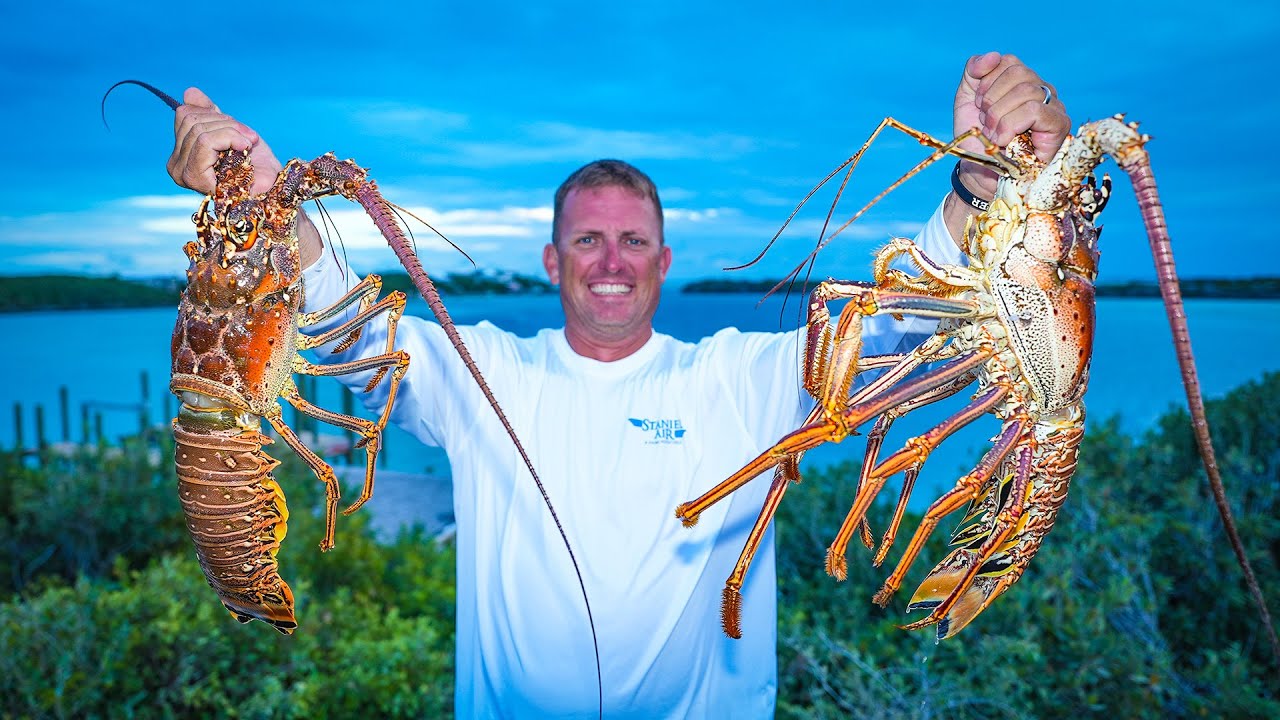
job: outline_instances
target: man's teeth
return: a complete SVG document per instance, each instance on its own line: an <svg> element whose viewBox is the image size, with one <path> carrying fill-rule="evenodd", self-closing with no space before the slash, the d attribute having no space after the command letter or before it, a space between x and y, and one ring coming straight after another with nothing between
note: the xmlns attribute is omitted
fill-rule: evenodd
<svg viewBox="0 0 1280 720"><path fill-rule="evenodd" d="M609 295L618 295L627 294L631 291L630 286L623 284L591 284L590 289L594 294Z"/></svg>

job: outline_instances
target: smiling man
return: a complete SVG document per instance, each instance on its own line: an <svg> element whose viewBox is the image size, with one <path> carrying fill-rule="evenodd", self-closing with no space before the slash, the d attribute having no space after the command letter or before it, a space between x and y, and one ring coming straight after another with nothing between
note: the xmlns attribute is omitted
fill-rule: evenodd
<svg viewBox="0 0 1280 720"><path fill-rule="evenodd" d="M544 248L543 262L551 283L560 285L560 294L566 318L565 334L570 346L581 356L607 362L623 358L637 351L652 335L652 320L659 301L661 287L672 260L671 250L664 242L661 204L654 186L647 176L622 161L600 160L579 169L564 182L556 194L552 242Z"/></svg>
<svg viewBox="0 0 1280 720"><path fill-rule="evenodd" d="M796 425L812 405L798 374L804 333L743 333L729 327L693 344L654 331L652 322L673 253L664 241L661 203L651 179L625 162L602 159L573 172L556 193L552 238L542 254L547 274L559 286L566 324L523 339L485 322L458 329L537 466L580 563L598 631L607 718L706 717L771 717L776 695L776 577L772 530L766 535L743 588L742 640L727 639L718 623L721 589L761 506L767 483L752 483L704 513L696 528L683 529L672 510L733 472ZM412 358L390 418L422 441L446 449L451 463L457 535L456 713L458 717L597 717L595 657L573 566L517 452L439 326L420 318L404 317L396 341ZM990 53L968 60L953 105L957 134L975 125L999 145L1030 129L1038 156L1048 158L1064 140L1070 121L1049 86L1015 57ZM279 164L260 138L192 88L179 111L170 174L181 185L207 193L213 188L212 164L220 149L250 149L262 190ZM340 298L359 277L324 249L312 223L300 222L308 312ZM929 256L944 263L962 261L956 244L970 209L950 192L915 240ZM866 322L864 353L888 353L914 341L897 323ZM336 362L382 351L387 331L372 324L346 352L318 354ZM982 168L964 162L958 177L969 195L992 196L996 179ZM386 400L385 382L370 394L362 393L367 377L342 376L370 409L381 410Z"/></svg>

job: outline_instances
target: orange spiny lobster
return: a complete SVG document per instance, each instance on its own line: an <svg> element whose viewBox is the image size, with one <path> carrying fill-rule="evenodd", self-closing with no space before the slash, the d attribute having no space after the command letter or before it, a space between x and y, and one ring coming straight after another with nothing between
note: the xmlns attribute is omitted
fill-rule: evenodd
<svg viewBox="0 0 1280 720"><path fill-rule="evenodd" d="M252 194L253 169L247 151L222 150L215 164L216 187L194 216L198 238L184 247L191 264L173 336L172 390L183 402L174 424L176 464L184 513L206 578L226 607L243 623L258 618L286 634L296 629L292 593L279 574L275 555L286 532L287 509L283 492L269 471L279 464L261 449L270 440L259 431L263 417L326 485L326 528L321 550L333 548L339 486L331 467L305 446L283 420L278 398L283 398L303 413L359 433L368 458L363 493L344 513L352 513L370 498L381 435L410 358L394 348L395 328L405 306L405 294L396 291L379 301L380 278L370 275L329 308L301 315L303 292L297 236L298 211L304 201L337 194L361 204L398 256L508 433L541 491L577 571L569 542L525 450L488 387L385 200L361 167L328 153L310 162L290 160L265 194ZM291 374L338 375L374 370L366 391L385 381L389 383L388 402L377 422L338 414L316 407L300 396ZM297 352L338 341L337 351L354 343L365 324L383 313L388 320L388 339L384 353L355 361L320 366L307 362ZM334 317L358 302L355 315L329 330L308 336L299 330ZM181 103L147 83L126 79L106 91L127 83L144 87L176 110ZM594 624L579 570L579 581L595 641ZM596 648L597 678L600 683L599 652Z"/></svg>
<svg viewBox="0 0 1280 720"><path fill-rule="evenodd" d="M936 624L939 640L959 632L1020 577L1043 542L1066 498L1083 434L1084 406L1094 329L1094 286L1098 257L1096 219L1110 195L1109 177L1099 187L1091 173L1105 156L1111 156L1132 179L1149 237L1183 375L1196 437L1221 515L1278 659L1280 650L1267 608L1234 526L1215 461L1194 366L1166 228L1144 144L1149 139L1119 116L1083 125L1047 164L1036 159L1027 136L1019 137L1003 152L972 129L946 144L888 117L845 165L850 171L878 134L888 126L905 132L936 151L868 204L814 250L814 254L878 200L928 164L950 153L996 169L1001 176L994 201L967 226L963 243L968 266L937 264L907 239L896 239L877 254L873 282L824 281L811 293L804 372L805 388L818 401L803 425L701 497L678 506L676 516L691 526L703 511L767 469L774 468L774 479L762 510L723 593L722 618L725 634L739 638L740 588L756 548L789 483L799 480L798 463L804 452L826 442L840 442L874 417L855 499L826 557L827 572L840 580L846 576L845 550L856 531L868 548L874 544L864 516L889 476L904 471L904 485L894 516L873 559L879 566L893 543L911 488L931 450L957 429L990 412L1001 420L1002 429L978 464L928 508L900 561L873 600L886 605L941 518L968 504L969 511L951 540L953 551L933 568L912 596L907 610L929 610L929 616L905 626L908 630ZM885 314L939 319L937 332L908 353L862 357L861 319ZM955 395L977 382L977 389L965 407L881 461L879 449L893 420L917 408ZM988 155L965 152L957 146L969 136L983 140ZM854 376L868 369L884 371L850 395ZM849 299L832 328L827 302ZM889 266L900 257L920 272L915 277ZM942 364L911 378L912 372L930 363Z"/></svg>

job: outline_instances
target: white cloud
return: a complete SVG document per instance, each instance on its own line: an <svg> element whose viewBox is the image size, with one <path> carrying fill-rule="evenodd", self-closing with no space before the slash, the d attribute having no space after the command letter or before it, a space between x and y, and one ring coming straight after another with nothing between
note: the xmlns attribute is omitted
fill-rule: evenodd
<svg viewBox="0 0 1280 720"><path fill-rule="evenodd" d="M469 123L469 118L465 114L421 106L388 103L366 106L353 114L353 119L365 134L384 136L395 136L400 135L416 139L445 132L465 129Z"/></svg>
<svg viewBox="0 0 1280 720"><path fill-rule="evenodd" d="M468 208L441 211L427 206L410 206L403 209L428 223L447 238L509 238L546 237L549 233L552 212L550 207L507 207L496 209ZM346 246L354 248L384 247L387 243L364 211L358 208L332 210L328 212ZM419 252L457 252L448 243L413 218L405 215L409 228L414 234ZM464 250L471 254L473 248L469 244Z"/></svg>
<svg viewBox="0 0 1280 720"><path fill-rule="evenodd" d="M188 217L199 204L198 196L191 193L187 193L179 195L166 195L162 196L152 195L131 197L121 201L123 206L149 209L183 209L188 211Z"/></svg>
<svg viewBox="0 0 1280 720"><path fill-rule="evenodd" d="M679 208L665 208L663 212L664 218L667 222L676 223L686 222L693 223L698 223L716 220L721 217L722 211L718 208L711 208L703 210L694 210ZM727 212L733 212L731 209Z"/></svg>
<svg viewBox="0 0 1280 720"><path fill-rule="evenodd" d="M188 214L181 217L170 217L150 219L139 219L138 224L140 229L147 232L161 234L194 234L194 226Z"/></svg>

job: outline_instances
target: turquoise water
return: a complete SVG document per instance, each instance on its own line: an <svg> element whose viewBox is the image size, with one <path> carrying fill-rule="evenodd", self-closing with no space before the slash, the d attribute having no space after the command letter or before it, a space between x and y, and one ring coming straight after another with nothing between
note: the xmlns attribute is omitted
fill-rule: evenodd
<svg viewBox="0 0 1280 720"><path fill-rule="evenodd" d="M176 310L162 309L52 312L0 315L0 334L23 351L6 353L3 368L10 381L0 393L0 444L14 445L14 403L21 403L26 444L34 443L33 409L36 403L44 405L46 438L61 440L57 387L68 387L72 440L80 438L80 405L99 402L105 434L109 439L137 431L138 413L113 407L141 400L141 370L149 373L149 419L165 423L170 334ZM1155 299L1103 299L1098 302L1098 330L1087 405L1091 422L1117 414L1125 430L1139 433L1172 406L1185 403L1162 305ZM1280 301L1194 300L1187 303L1187 313L1205 397L1213 398L1269 370L1280 370L1280 323L1275 323ZM744 330L777 330L782 322L794 325L798 303L793 297L780 320L780 303L772 299L757 309L754 295L686 295L673 292L664 298L655 321L659 329L682 339L697 339L730 324ZM486 319L521 335L531 334L541 327L563 324L557 296L460 297L446 300L451 314L460 325ZM932 457L921 478L917 497L945 486L972 464L997 428L995 418L981 419L954 436ZM387 435L387 468L409 472L447 474L447 460L440 451L425 447L398 430ZM885 450L956 410L959 397L897 423ZM805 462L819 465L861 455L860 437L809 453ZM323 406L339 410L341 388L333 381L319 380L316 400ZM410 312L429 315L424 303L410 305Z"/></svg>

